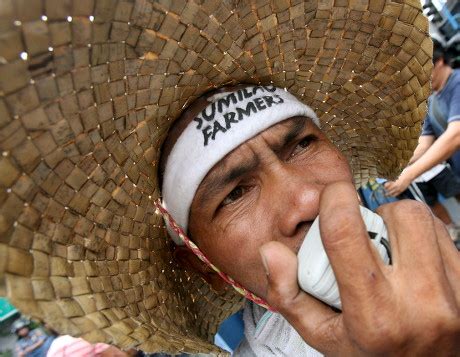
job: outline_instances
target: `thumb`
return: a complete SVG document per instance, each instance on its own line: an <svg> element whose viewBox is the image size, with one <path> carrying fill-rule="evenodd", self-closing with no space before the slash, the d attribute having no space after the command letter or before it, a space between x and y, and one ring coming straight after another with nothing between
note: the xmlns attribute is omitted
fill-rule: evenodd
<svg viewBox="0 0 460 357"><path fill-rule="evenodd" d="M297 271L298 267L297 258L293 252L284 245L278 242L270 242L263 245L259 250L266 271L268 284L266 297L271 306L275 306L279 311L283 310L285 304L288 310L296 300L298 295L302 293L297 282Z"/></svg>
<svg viewBox="0 0 460 357"><path fill-rule="evenodd" d="M298 269L297 257L288 247L278 242L270 242L263 245L259 250L267 275L267 287L265 299L272 307L277 309L296 330L307 343L314 348L324 353L335 352L339 345L337 337L341 335L337 329L341 329L342 324L336 320L341 320L341 314L337 314L328 306L301 290L297 282L297 267Z"/></svg>

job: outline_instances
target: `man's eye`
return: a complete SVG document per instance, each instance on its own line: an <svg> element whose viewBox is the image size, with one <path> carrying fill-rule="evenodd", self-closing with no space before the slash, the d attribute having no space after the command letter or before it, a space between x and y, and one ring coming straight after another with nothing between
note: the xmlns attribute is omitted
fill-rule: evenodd
<svg viewBox="0 0 460 357"><path fill-rule="evenodd" d="M296 146L294 150L291 155L292 156L293 156L301 152L305 149L309 147L312 142L316 140L316 137L313 135L308 135L299 142Z"/></svg>
<svg viewBox="0 0 460 357"><path fill-rule="evenodd" d="M224 206L230 204L234 202L240 198L246 193L247 189L242 186L236 186L224 199L221 205Z"/></svg>

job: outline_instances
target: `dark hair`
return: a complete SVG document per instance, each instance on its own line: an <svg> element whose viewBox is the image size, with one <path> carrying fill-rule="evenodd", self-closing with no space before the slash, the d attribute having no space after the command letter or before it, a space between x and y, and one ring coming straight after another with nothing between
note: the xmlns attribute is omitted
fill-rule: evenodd
<svg viewBox="0 0 460 357"><path fill-rule="evenodd" d="M433 39L433 63L436 63L440 58L444 59L444 62L448 64L450 59L449 58L448 52L441 42L435 39Z"/></svg>
<svg viewBox="0 0 460 357"><path fill-rule="evenodd" d="M454 42L448 47L446 51L448 55L449 59L449 63L452 68L460 68L460 42Z"/></svg>
<svg viewBox="0 0 460 357"><path fill-rule="evenodd" d="M18 318L20 319L15 320L11 326L11 332L17 334L17 332L23 328L29 328L31 321L23 317Z"/></svg>

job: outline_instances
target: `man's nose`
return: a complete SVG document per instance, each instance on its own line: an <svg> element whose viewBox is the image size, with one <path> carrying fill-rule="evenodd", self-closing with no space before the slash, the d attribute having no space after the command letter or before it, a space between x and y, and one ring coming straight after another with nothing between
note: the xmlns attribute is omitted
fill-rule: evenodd
<svg viewBox="0 0 460 357"><path fill-rule="evenodd" d="M283 237L293 237L300 231L304 232L307 228L309 223L315 219L319 212L319 201L321 192L326 184L320 182L308 168L290 167L286 164L280 172L278 186L276 190L278 194L275 201L278 208L278 228Z"/></svg>

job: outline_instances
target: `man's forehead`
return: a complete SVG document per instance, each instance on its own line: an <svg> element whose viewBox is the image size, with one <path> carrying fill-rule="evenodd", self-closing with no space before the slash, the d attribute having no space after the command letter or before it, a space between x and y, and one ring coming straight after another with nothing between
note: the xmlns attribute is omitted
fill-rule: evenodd
<svg viewBox="0 0 460 357"><path fill-rule="evenodd" d="M309 125L312 125L319 130L313 123L311 119L306 117L294 117L285 120L266 129L254 137L249 139L238 146L219 161L207 174L203 181L204 182L208 179L212 179L224 175L229 171L235 169L235 165L246 162L250 160L254 161L254 154L249 146L245 145L257 137L262 136L269 146L276 151L287 142L295 137Z"/></svg>

